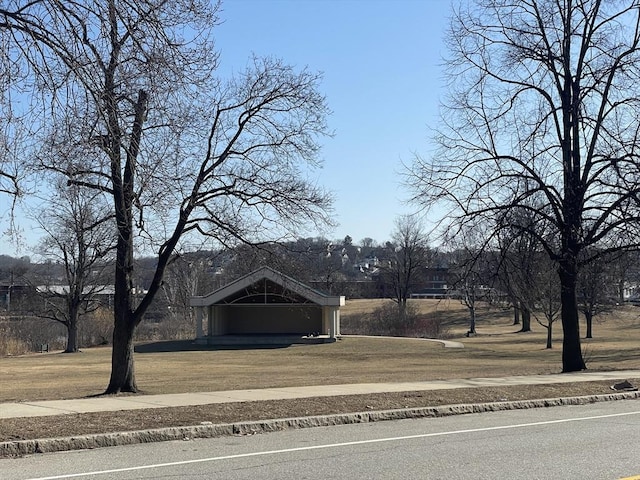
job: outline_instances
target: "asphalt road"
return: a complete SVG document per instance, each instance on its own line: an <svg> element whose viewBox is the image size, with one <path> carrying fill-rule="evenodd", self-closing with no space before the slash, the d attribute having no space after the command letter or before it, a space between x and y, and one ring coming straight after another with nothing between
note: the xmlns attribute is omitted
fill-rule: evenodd
<svg viewBox="0 0 640 480"><path fill-rule="evenodd" d="M290 431L259 435L140 445L34 456L0 460L0 476L1 480L105 479L298 479L491 479L618 479L640 475L640 401L632 400L582 406L497 412L444 418L374 423Z"/></svg>

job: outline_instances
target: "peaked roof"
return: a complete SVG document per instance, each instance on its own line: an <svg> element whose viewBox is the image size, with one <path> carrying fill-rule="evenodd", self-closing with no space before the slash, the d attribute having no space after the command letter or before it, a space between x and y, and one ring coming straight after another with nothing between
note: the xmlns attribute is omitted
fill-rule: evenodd
<svg viewBox="0 0 640 480"><path fill-rule="evenodd" d="M270 281L281 287L286 291L289 291L300 297L318 305L325 306L341 306L345 304L345 300L344 296L329 296L269 267L264 266L248 274L205 296L195 296L190 299L190 306L207 306L222 303L227 299L265 279Z"/></svg>

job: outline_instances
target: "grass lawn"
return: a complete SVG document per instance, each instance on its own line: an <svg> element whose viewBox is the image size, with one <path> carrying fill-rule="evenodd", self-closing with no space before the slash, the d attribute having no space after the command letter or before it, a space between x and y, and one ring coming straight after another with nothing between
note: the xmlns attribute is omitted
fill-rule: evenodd
<svg viewBox="0 0 640 480"><path fill-rule="evenodd" d="M466 338L467 322L465 309L457 301L415 300L423 315L437 316L446 324L450 339L464 342L465 349L445 349L439 344L412 339L358 338L345 338L333 344L309 345L296 345L284 348L264 348L224 350L211 349L142 353L135 354L137 381L142 392L150 394L328 384L415 381L437 379L556 373L561 370L561 325L559 321L554 325L554 349L545 349L545 329L534 322L531 333L516 333L519 327L511 325L510 312L482 307L478 315L477 336ZM109 347L86 349L80 354L49 353L0 358L0 402L52 399L77 398L102 392L108 383L111 351ZM624 306L612 313L601 317L594 326L594 339L582 342L590 370L612 370L640 368L640 307ZM342 312L343 317L373 310L386 300L355 300L347 303Z"/></svg>
<svg viewBox="0 0 640 480"><path fill-rule="evenodd" d="M559 321L555 328L555 348L545 349L545 329L534 323L532 333L516 333L519 327L513 326L508 312L484 308L479 311L477 336L470 338L463 336L468 329L465 309L458 302L421 300L417 304L422 313L443 320L450 339L464 342L465 349L445 349L439 344L413 339L345 338L333 344L297 346L267 349L191 350L186 342L162 345L186 348L135 354L138 383L144 393L166 393L324 384L412 381L437 379L556 373L561 369L561 329ZM30 418L0 419L0 441L70 436L197 424L204 422L219 423L400 408L602 394L610 393L610 382L580 382L566 384L517 386L342 396L139 410L39 417L36 422ZM78 354L52 353L0 358L0 402L82 397L102 392L108 383L111 348L93 348ZM602 318L594 327L594 339L584 341L584 349L589 368L595 370L640 369L640 308L625 306ZM355 300L347 303L343 311L346 323L349 315L371 311L381 305L382 300ZM640 379L628 379L637 386Z"/></svg>

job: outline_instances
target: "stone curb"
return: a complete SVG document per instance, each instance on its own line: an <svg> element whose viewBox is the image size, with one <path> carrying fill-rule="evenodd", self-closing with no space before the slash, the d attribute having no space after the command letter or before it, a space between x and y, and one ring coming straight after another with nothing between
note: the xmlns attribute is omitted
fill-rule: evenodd
<svg viewBox="0 0 640 480"><path fill-rule="evenodd" d="M438 417L475 413L586 404L640 398L640 391L601 395L471 404L463 404L339 414L243 422L227 424L208 424L193 426L173 427L136 431L85 435L68 437L0 442L0 458L20 456L32 454L128 445L145 443L238 435L246 435L286 430L374 422L392 420Z"/></svg>

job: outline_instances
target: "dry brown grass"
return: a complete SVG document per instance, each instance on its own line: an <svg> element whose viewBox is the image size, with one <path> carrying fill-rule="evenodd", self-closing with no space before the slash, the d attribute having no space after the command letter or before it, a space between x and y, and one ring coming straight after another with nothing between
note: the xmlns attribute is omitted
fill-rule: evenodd
<svg viewBox="0 0 640 480"><path fill-rule="evenodd" d="M485 307L480 310L477 337L464 338L467 328L466 311L459 303L451 300L445 301L419 300L417 304L424 315L437 315L445 321L454 339L465 343L465 349L445 349L438 344L416 340L346 338L334 344L295 346L285 348L220 350L213 349L142 353L136 353L137 378L142 392L150 394L327 384L414 381L436 379L555 373L561 370L561 329L559 321L555 329L555 347L551 350L545 349L545 330L534 323L534 332L522 334L511 324L510 313ZM79 354L52 353L0 358L0 402L81 397L99 393L105 388L109 377L111 351L109 347L89 349ZM600 320L594 327L595 339L583 342L590 370L640 369L640 308L625 306ZM384 300L355 300L347 303L343 315L376 309ZM186 343L175 342L173 346L184 349Z"/></svg>
<svg viewBox="0 0 640 480"><path fill-rule="evenodd" d="M144 348L151 353L136 353L136 362L139 385L145 393L166 393L272 387L297 385L411 381L436 379L502 376L560 372L561 323L556 324L555 349L545 349L545 330L534 323L532 333L517 333L508 312L482 307L479 313L477 337L466 338L467 322L465 309L457 302L419 300L417 305L422 314L442 319L454 339L465 343L465 349L444 349L441 345L414 339L346 338L334 344L297 346L270 349L190 350L188 343L171 342L172 351L160 352L158 348ZM539 385L347 396L261 402L244 402L231 404L42 417L36 422L28 418L0 419L0 441L51 437L197 424L203 421L215 423L396 408L610 393L610 381L554 385ZM79 354L36 354L0 359L0 402L80 397L101 392L108 382L111 348L94 348ZM640 369L640 308L623 306L615 312L600 319L594 327L595 339L583 342L589 368L593 370ZM385 300L355 300L347 303L342 315L370 312L381 306ZM637 386L640 379L629 379Z"/></svg>

